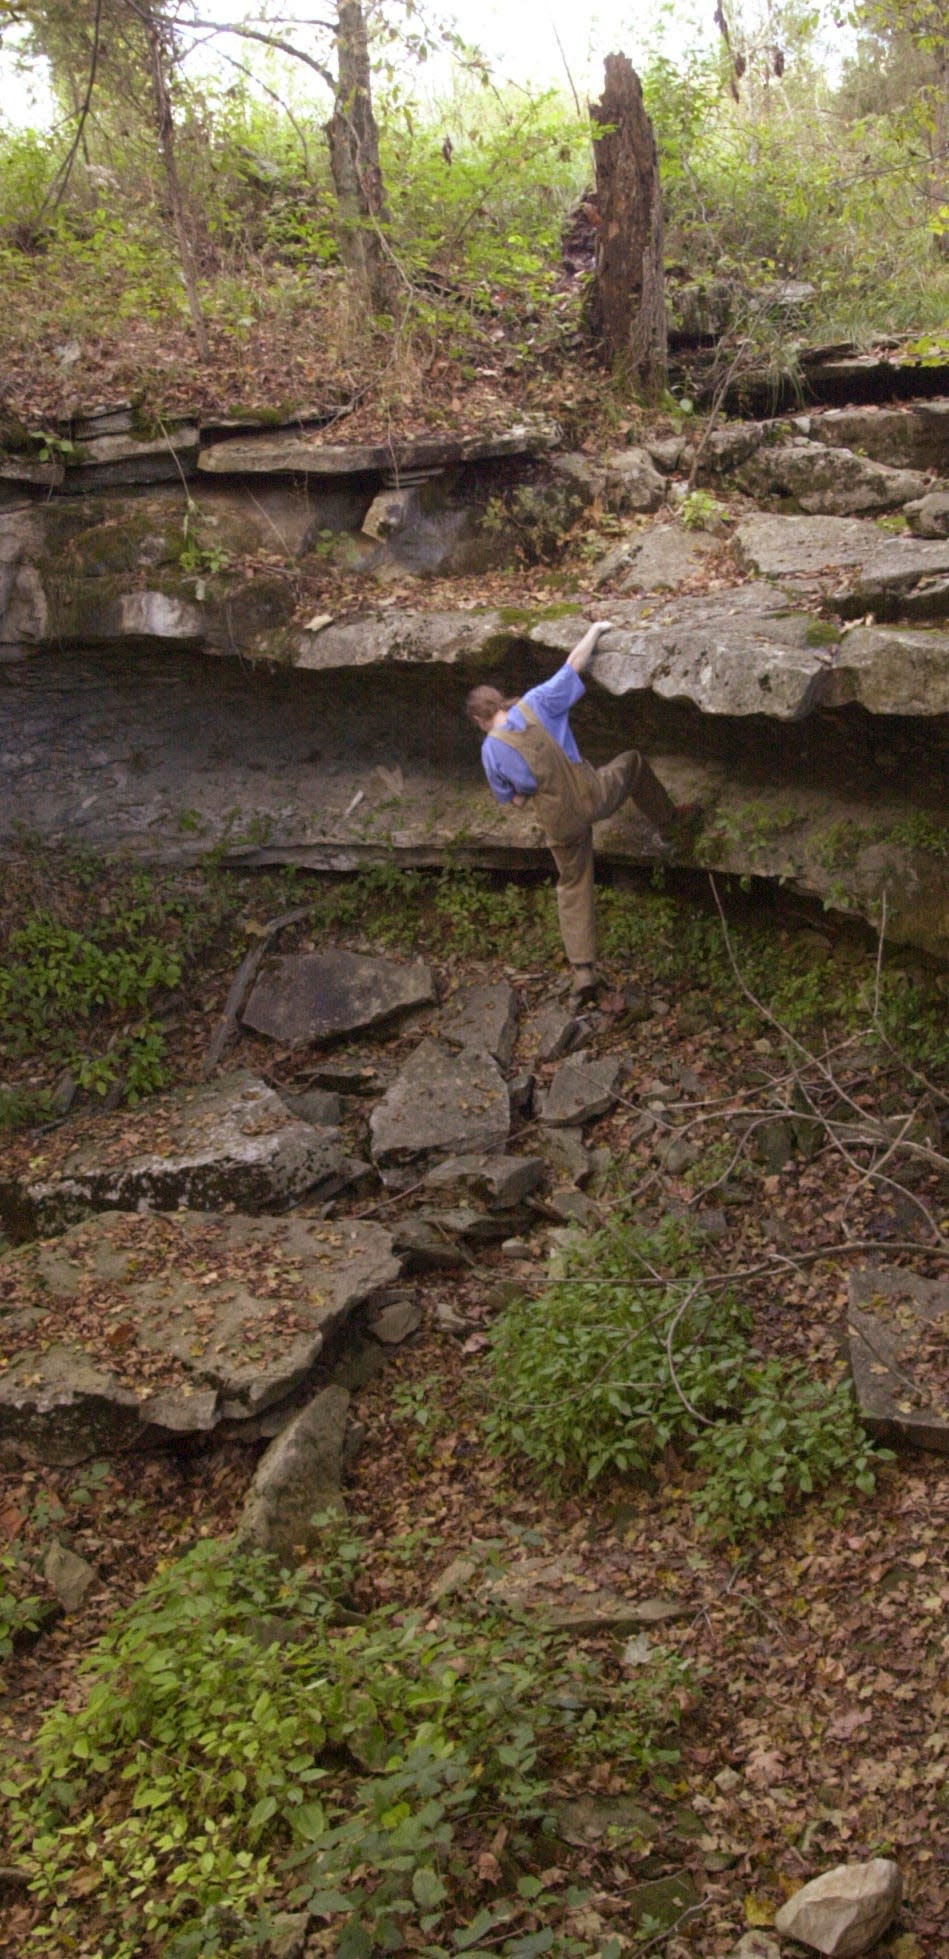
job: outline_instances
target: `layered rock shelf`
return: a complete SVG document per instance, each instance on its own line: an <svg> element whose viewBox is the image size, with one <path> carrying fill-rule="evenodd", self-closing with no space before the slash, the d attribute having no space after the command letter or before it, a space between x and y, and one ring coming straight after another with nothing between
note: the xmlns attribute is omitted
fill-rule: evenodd
<svg viewBox="0 0 949 1959"><path fill-rule="evenodd" d="M86 424L65 463L6 454L0 496L0 838L23 830L168 863L215 850L234 861L289 862L340 871L378 860L506 866L544 862L542 840L528 813L499 812L486 792L462 704L468 686L487 677L514 694L549 674L594 616L589 598L536 612L430 605L439 580L511 563L511 539L496 510L514 508L535 537L608 511L616 541L590 574L599 612L616 622L595 660L576 731L594 762L632 744L646 747L676 799L701 799L707 812L697 862L730 873L773 879L886 927L891 939L949 954L949 401L839 412L717 429L699 460L699 481L737 500L738 523L722 537L690 530L681 517L689 459L678 437L592 459L563 452L554 424L525 423L468 441L431 439L390 450L339 442L340 428L172 430L159 441L105 416ZM366 573L358 615L301 614L289 574L318 550ZM616 863L656 861L661 844L631 809L603 828L599 852ZM383 601L390 578L418 581L419 602L398 608Z"/></svg>

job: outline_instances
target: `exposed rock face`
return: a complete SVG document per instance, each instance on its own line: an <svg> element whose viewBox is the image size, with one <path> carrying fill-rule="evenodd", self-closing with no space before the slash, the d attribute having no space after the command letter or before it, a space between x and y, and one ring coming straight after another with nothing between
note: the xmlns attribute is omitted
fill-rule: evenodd
<svg viewBox="0 0 949 1959"><path fill-rule="evenodd" d="M67 1136L53 1138L42 1158L34 1156L28 1174L0 1181L0 1212L15 1235L57 1230L95 1211L148 1209L166 1211L234 1206L251 1213L281 1209L286 1202L339 1172L344 1156L338 1132L295 1120L275 1091L245 1071L210 1084L160 1097L148 1104L136 1126L140 1148L130 1150L128 1125L94 1117L83 1140L71 1147Z"/></svg>
<svg viewBox="0 0 949 1959"><path fill-rule="evenodd" d="M831 409L822 413L793 418L792 427L816 441L846 448L888 465L916 470L949 471L949 403L921 402L905 406Z"/></svg>
<svg viewBox="0 0 949 1959"><path fill-rule="evenodd" d="M856 455L846 448L832 448L801 440L758 447L734 472L735 483L749 494L765 499L790 499L802 512L841 516L890 512L925 494L928 484L923 473L891 468Z"/></svg>
<svg viewBox="0 0 949 1959"><path fill-rule="evenodd" d="M480 547L493 458L504 460L504 550L540 543L589 506L642 513L596 574L615 588L602 605L616 625L596 657L576 733L592 761L642 743L677 801L701 800L709 814L698 857L729 872L775 878L879 922L885 898L889 935L943 955L949 944L945 867L935 834L949 800L947 717L949 554L937 468L949 477L949 402L891 411L852 411L716 428L703 461L708 469L816 511L899 505L918 535L887 535L876 523L846 515L758 515L721 540L686 532L670 513L681 488L662 473L690 462L679 440L604 454L543 457L557 434L550 424L487 431L472 445L435 440L394 454L328 442L321 427L198 430L182 424L158 448L125 408L72 429L81 460L46 483L34 455L6 457L0 513L0 835L25 822L40 835L177 863L226 843L236 862L293 862L342 872L373 861L510 865L547 862L531 812L499 813L485 791L462 701L468 685L488 677L515 694L547 676L588 622L562 606L543 614L373 606L338 623L326 612L299 626L286 569L330 535L378 577L437 576ZM619 860L655 861L658 838L629 804L598 833L598 850ZM179 487L147 481L173 462L193 487L185 521ZM828 832L853 835L852 866L829 861ZM124 497L108 491L116 472L140 472ZM247 716L247 661L257 662L253 717ZM880 722L857 737L854 708ZM736 554L752 576L736 584ZM655 527L644 519L667 496Z"/></svg>
<svg viewBox="0 0 949 1959"><path fill-rule="evenodd" d="M949 536L949 491L933 491L924 495L917 501L905 504L903 512L911 530L919 537L944 538Z"/></svg>
<svg viewBox="0 0 949 1959"><path fill-rule="evenodd" d="M170 1215L109 1214L73 1227L59 1239L23 1247L0 1267L6 1339L11 1360L0 1381L0 1438L46 1462L71 1463L91 1455L160 1444L189 1435L207 1435L224 1422L242 1424L284 1401L309 1376L329 1338L357 1306L397 1278L400 1267L387 1232L372 1224L180 1212Z"/></svg>
<svg viewBox="0 0 949 1959"><path fill-rule="evenodd" d="M407 965L333 949L281 959L258 981L242 1014L245 1025L289 1047L313 1044L385 1023L434 1001L433 973L422 961Z"/></svg>
<svg viewBox="0 0 949 1959"><path fill-rule="evenodd" d="M509 1100L505 1081L493 1057L466 1049L455 1055L432 1039L423 1040L371 1116L372 1157L387 1180L422 1159L504 1150L510 1123Z"/></svg>
<svg viewBox="0 0 949 1959"><path fill-rule="evenodd" d="M750 566L762 574L830 599L843 618L871 610L883 618L908 617L940 618L949 613L949 540L933 541L908 537L888 538L875 526L856 518L758 515L739 526L736 544Z"/></svg>

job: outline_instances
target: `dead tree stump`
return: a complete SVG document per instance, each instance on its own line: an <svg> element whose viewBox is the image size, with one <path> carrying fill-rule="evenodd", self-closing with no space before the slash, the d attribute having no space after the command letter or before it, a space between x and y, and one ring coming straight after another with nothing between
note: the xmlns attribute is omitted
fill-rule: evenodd
<svg viewBox="0 0 949 1959"><path fill-rule="evenodd" d="M590 325L614 371L648 402L657 402L665 389L667 377L667 340L664 289L664 222L657 152L652 124L645 109L640 81L626 55L606 57L604 95L590 107L590 119L599 130L594 145L599 222L594 280L589 311Z"/></svg>

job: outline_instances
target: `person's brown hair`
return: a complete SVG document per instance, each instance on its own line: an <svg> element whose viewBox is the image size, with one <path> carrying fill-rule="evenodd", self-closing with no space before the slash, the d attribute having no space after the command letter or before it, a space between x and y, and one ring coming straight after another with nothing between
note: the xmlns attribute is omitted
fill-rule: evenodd
<svg viewBox="0 0 949 1959"><path fill-rule="evenodd" d="M466 713L469 719L477 725L483 720L492 718L499 710L506 709L515 704L515 697L507 699L493 686L482 684L471 689L466 698Z"/></svg>

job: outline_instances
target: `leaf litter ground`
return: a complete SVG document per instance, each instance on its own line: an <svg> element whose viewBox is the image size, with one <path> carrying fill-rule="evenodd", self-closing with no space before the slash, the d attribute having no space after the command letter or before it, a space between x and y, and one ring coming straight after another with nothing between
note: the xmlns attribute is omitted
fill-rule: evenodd
<svg viewBox="0 0 949 1959"><path fill-rule="evenodd" d="M423 1330L354 1401L366 1439L349 1479L348 1503L372 1547L362 1603L438 1607L445 1570L480 1546L498 1563L563 1573L561 1605L592 1598L671 1607L658 1636L692 1665L696 1686L676 1710L678 1763L631 1789L607 1771L564 1776L559 1793L569 1805L633 1796L649 1817L649 1830L548 1845L547 1887L582 1881L591 1891L584 1926L592 1943L615 1934L631 1942L636 1888L673 1872L690 1872L701 1905L660 1943L670 1959L726 1955L748 1926L767 1925L792 1888L837 1862L890 1854L902 1867L907 1897L897 1926L879 1949L897 1959L941 1954L949 1936L949 1634L949 1471L940 1457L908 1454L882 1470L873 1498L815 1501L747 1547L715 1546L694 1527L689 1505L692 1471L671 1455L647 1488L616 1483L553 1498L487 1453L482 1429L492 1390L486 1352L488 1327L516 1290L543 1298L546 1264L540 1252L519 1262L490 1249L462 1269L409 1279L423 1311ZM252 1472L254 1452L230 1444L199 1453L57 1470L8 1466L0 1495L0 1523L47 1607L52 1604L39 1573L45 1549L58 1536L94 1566L97 1577L77 1612L49 1620L8 1662L0 1719L4 1747L22 1756L48 1707L80 1698L79 1664L95 1639L161 1561L234 1524ZM893 1208L840 1152L826 1151L771 1171L745 1156L725 1207L713 1188L703 1206L722 1267L740 1274L761 1350L803 1360L823 1379L839 1374L848 1259L819 1251L846 1233L928 1269L914 1205L946 1206L935 1176ZM624 1051L631 1066L621 1105L585 1138L610 1150L622 1181L653 1212L695 1204L696 1179L671 1175L639 1118L660 1077L682 1085L666 1104L664 1143L686 1123L760 1105L763 1071L779 1069L777 1048L695 1017L691 983L663 981L664 1012L640 1023L624 1010L630 973L613 964L598 1044ZM182 1069L192 1071L221 1010L230 968L222 956L183 1016ZM313 1064L248 1041L239 1056L289 1087ZM32 1907L20 1890L6 1893L5 1955L28 1950ZM485 1845L477 1869L485 1904L498 1892L504 1861ZM578 1633L621 1676L623 1634ZM353 1201L356 1212L394 1221L399 1205L373 1195ZM452 961L450 979L491 977L489 963ZM513 976L535 1000L549 995L549 975ZM448 1307L460 1326L443 1332L437 1309ZM648 1665L648 1632L633 1651ZM529 1128L513 1144L531 1146Z"/></svg>

